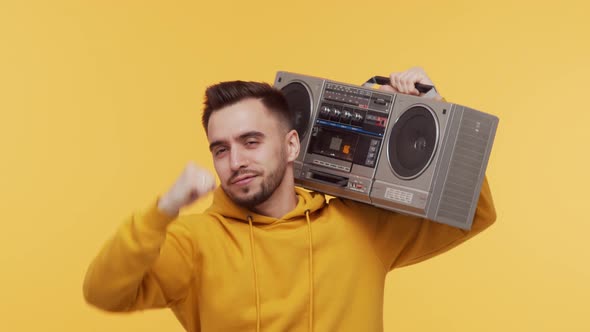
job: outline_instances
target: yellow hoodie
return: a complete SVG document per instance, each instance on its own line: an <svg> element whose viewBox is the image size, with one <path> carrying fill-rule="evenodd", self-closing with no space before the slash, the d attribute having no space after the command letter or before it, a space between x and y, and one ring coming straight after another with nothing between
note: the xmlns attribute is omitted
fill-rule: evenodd
<svg viewBox="0 0 590 332"><path fill-rule="evenodd" d="M187 331L382 331L384 282L388 271L424 260L450 249L494 223L495 212L487 180L483 184L473 227L469 232L419 218L402 215L353 201L335 198L327 202L324 195L296 188L298 203L295 209L279 219L259 215L237 206L218 188L215 192L213 205L202 214L180 216L174 221L157 210L157 200L144 211L133 214L104 246L88 269L84 283L84 296L89 303L108 311L126 311L170 307Z"/></svg>

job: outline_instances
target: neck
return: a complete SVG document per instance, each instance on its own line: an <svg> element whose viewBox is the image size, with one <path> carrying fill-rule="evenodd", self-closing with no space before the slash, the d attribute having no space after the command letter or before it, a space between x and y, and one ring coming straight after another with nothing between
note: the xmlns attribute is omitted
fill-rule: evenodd
<svg viewBox="0 0 590 332"><path fill-rule="evenodd" d="M281 183L267 200L257 206L253 209L255 213L275 218L280 218L295 208L297 204L297 197L295 191L294 179L292 169L288 168L285 172L285 174Z"/></svg>

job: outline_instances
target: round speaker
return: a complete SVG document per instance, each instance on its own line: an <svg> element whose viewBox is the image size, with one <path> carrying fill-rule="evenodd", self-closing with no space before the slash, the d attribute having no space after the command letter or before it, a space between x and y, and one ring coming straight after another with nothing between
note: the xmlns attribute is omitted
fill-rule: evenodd
<svg viewBox="0 0 590 332"><path fill-rule="evenodd" d="M437 121L433 113L427 108L423 106L413 106L407 110L398 118L393 127L388 142L388 156L390 165L397 176L403 179L412 179L417 177L424 172L430 163L434 155L438 139Z"/></svg>
<svg viewBox="0 0 590 332"><path fill-rule="evenodd" d="M283 87L281 90L287 101L289 109L293 114L295 128L299 136L300 140L303 140L304 136L307 132L311 116L312 108L311 96L307 88L302 83L292 82Z"/></svg>

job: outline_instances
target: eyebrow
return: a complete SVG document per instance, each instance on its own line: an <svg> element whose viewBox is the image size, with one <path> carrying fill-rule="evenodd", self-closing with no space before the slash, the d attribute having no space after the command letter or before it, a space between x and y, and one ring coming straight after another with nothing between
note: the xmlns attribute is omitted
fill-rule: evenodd
<svg viewBox="0 0 590 332"><path fill-rule="evenodd" d="M242 134L238 136L238 139L243 141L244 140L252 137L261 138L265 137L265 134L261 132L257 131L249 131L247 132ZM209 144L209 150L211 151L217 146L225 144L228 141L222 140L218 140L213 142Z"/></svg>

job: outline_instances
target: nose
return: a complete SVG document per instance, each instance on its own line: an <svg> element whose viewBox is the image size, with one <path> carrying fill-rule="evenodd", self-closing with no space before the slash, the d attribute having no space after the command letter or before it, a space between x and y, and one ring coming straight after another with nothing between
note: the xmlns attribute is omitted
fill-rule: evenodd
<svg viewBox="0 0 590 332"><path fill-rule="evenodd" d="M248 159L244 150L240 147L233 147L230 151L230 166L232 171L236 171L240 169L240 168L244 168L248 166Z"/></svg>

